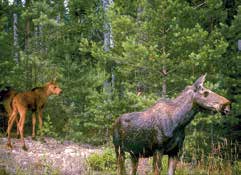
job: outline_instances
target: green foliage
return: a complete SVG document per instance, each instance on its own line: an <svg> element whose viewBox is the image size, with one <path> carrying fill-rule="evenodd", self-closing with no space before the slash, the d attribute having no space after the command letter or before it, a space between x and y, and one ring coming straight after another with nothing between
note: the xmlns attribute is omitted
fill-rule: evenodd
<svg viewBox="0 0 241 175"><path fill-rule="evenodd" d="M37 130L40 132L38 134L42 136L47 136L56 137L57 135L56 131L55 133L54 130L53 123L51 122L51 118L48 114L46 117L45 115L43 126L41 130Z"/></svg>
<svg viewBox="0 0 241 175"><path fill-rule="evenodd" d="M114 152L114 150L110 148L106 148L102 153L94 153L89 156L87 160L87 164L89 165L92 170L104 172L108 172L110 174L115 174L116 164L116 160Z"/></svg>
<svg viewBox="0 0 241 175"><path fill-rule="evenodd" d="M167 98L174 98L186 85L190 85L200 75L207 72L207 79L206 86L233 101L231 117L222 117L218 114L214 116L204 114L197 116L187 129L187 133L183 156L188 161L192 161L193 156L198 161L204 160L202 156L208 158L213 149L223 142L227 138L230 146L221 151L225 154L228 149L234 149L236 141L240 141L240 128L241 80L240 68L241 62L240 53L237 49L237 40L240 39L241 11L238 1L209 0L205 1L194 0L182 1L165 1L151 0L125 1L116 0L106 14L102 8L102 1L96 0L70 0L68 4L64 4L64 1L43 1L35 0L27 6L20 3L16 5L11 5L6 1L0 1L0 72L1 78L0 83L3 87L9 85L20 91L29 90L34 87L40 86L56 77L59 85L63 90L63 95L56 97L50 97L44 111L44 135L56 136L67 139L98 144L110 142L111 129L113 121L123 113L143 110L155 103L162 94L165 83L167 87ZM106 19L110 23L115 46L106 53L103 48L103 35L106 31L104 24ZM13 12L18 13L18 49L13 46ZM30 26L29 47L25 49L27 38L26 23L29 19ZM15 53L19 53L19 60L18 64L13 58ZM230 155L221 159L236 159Z"/></svg>

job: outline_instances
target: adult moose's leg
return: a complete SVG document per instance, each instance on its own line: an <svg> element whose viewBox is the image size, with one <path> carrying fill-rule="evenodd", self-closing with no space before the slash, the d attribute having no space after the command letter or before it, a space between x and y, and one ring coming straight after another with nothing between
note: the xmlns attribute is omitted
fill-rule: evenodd
<svg viewBox="0 0 241 175"><path fill-rule="evenodd" d="M175 173L177 163L178 159L177 155L168 155L168 175L174 175Z"/></svg>
<svg viewBox="0 0 241 175"><path fill-rule="evenodd" d="M159 175L162 169L162 157L163 153L160 151L156 151L153 155L153 169L154 175Z"/></svg>
<svg viewBox="0 0 241 175"><path fill-rule="evenodd" d="M33 112L32 117L32 139L35 139L35 133L36 119L36 112Z"/></svg>
<svg viewBox="0 0 241 175"><path fill-rule="evenodd" d="M26 115L26 109L22 108L23 109L19 110L20 115L20 119L18 123L19 127L20 136L22 144L23 151L24 149L26 152L27 148L24 141L24 126Z"/></svg>
<svg viewBox="0 0 241 175"><path fill-rule="evenodd" d="M138 163L139 157L134 155L131 155L131 159L132 165L131 175L136 175L137 170L138 166Z"/></svg>
<svg viewBox="0 0 241 175"><path fill-rule="evenodd" d="M117 175L124 175L126 174L125 169L125 165L124 167L125 161L125 156L124 152L121 148L120 146L116 146L115 149L117 161Z"/></svg>

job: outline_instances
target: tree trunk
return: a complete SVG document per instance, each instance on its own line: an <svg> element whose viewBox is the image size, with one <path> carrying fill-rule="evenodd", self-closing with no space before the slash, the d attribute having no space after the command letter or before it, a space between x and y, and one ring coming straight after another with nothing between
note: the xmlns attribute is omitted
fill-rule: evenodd
<svg viewBox="0 0 241 175"><path fill-rule="evenodd" d="M167 74L166 66L164 65L163 64L162 71L163 78L162 87L162 98L166 98L167 90L166 78Z"/></svg>
<svg viewBox="0 0 241 175"><path fill-rule="evenodd" d="M16 12L16 10L13 14L13 34L14 44L13 42L14 48L14 59L18 65L19 62L19 52L18 37L18 26L17 28L18 24L18 16ZM18 5L18 1L16 0L14 0L14 5L16 6Z"/></svg>
<svg viewBox="0 0 241 175"><path fill-rule="evenodd" d="M113 0L102 0L102 4L104 11L105 15L104 30L104 51L107 51L111 50L109 49L114 47L114 44L112 34L111 26L107 18L107 12L110 5L113 4ZM114 88L115 81L115 77L113 69L115 68L111 67L111 82L106 81L104 87L104 89L106 85L107 87L107 84L111 84L112 88L110 92L112 92Z"/></svg>
<svg viewBox="0 0 241 175"><path fill-rule="evenodd" d="M28 52L29 47L29 43L30 29L30 20L28 16L26 20L25 33L25 52Z"/></svg>
<svg viewBox="0 0 241 175"><path fill-rule="evenodd" d="M113 0L102 0L102 4L104 11L105 15L104 28L104 51L109 52L107 51L111 50L109 49L114 47L113 39L112 35L112 31L111 26L108 20L107 16L107 12L110 5L113 4ZM109 95L109 100L111 99L110 97L114 90L115 82L114 68L112 65L111 70L111 81L110 83L107 79L104 83L103 88L105 92L106 90ZM106 139L108 139L109 134L108 127L106 130ZM108 88L109 87L111 88Z"/></svg>
<svg viewBox="0 0 241 175"><path fill-rule="evenodd" d="M109 22L108 21L107 17L105 18L104 29L104 49L105 51L109 51L109 49L114 47L114 44L113 39L111 26ZM111 4L113 4L113 0L102 0L102 3L105 14L107 13L108 9ZM106 16L108 15L104 15Z"/></svg>
<svg viewBox="0 0 241 175"><path fill-rule="evenodd" d="M25 52L28 52L29 47L29 43L30 31L30 18L28 13L26 18L25 33ZM28 10L30 6L30 1L32 0L26 0L25 2L25 6L26 10Z"/></svg>
<svg viewBox="0 0 241 175"><path fill-rule="evenodd" d="M26 88L30 88L32 83L31 84L32 76L32 68L30 64L29 63L29 48L30 44L29 46L30 30L30 15L29 17L27 13L25 28L25 46L26 62ZM26 10L28 10L30 6L30 1L32 0L26 0L25 3Z"/></svg>

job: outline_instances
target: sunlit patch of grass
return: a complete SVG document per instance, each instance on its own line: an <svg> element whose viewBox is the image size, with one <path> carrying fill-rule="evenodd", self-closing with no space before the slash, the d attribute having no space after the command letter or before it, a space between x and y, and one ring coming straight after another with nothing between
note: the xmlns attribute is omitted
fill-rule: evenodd
<svg viewBox="0 0 241 175"><path fill-rule="evenodd" d="M8 174L4 169L0 169L0 175L8 175Z"/></svg>
<svg viewBox="0 0 241 175"><path fill-rule="evenodd" d="M89 172L91 172L95 174L99 171L100 172L106 172L103 174L115 174L116 164L114 150L111 148L107 148L101 153L94 153L90 155L87 159L87 163L90 168L89 167Z"/></svg>
<svg viewBox="0 0 241 175"><path fill-rule="evenodd" d="M212 157L210 154L205 160L199 161L197 160L195 163L191 162L179 162L177 166L176 173L176 175L240 175L241 173L241 162L239 161L234 161L232 164L230 161L221 159L216 157ZM98 153L100 154L95 153L90 156L87 160L89 168L89 174L106 174L110 175L115 174L116 169L115 160L115 154L113 149L111 148L106 148L103 153ZM161 174L167 174L168 168L168 156L163 156L162 162L162 166L163 168ZM140 167L144 169L147 168L148 170L152 170L152 158L150 158L145 165L139 163L139 166L149 166L147 167ZM131 165L130 158L129 156L126 156L126 166L127 172L130 172ZM148 171L148 175L153 175L152 171Z"/></svg>

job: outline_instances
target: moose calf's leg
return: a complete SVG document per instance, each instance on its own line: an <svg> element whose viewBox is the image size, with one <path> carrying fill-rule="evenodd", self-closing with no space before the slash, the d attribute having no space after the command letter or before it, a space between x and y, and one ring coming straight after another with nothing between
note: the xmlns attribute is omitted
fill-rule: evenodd
<svg viewBox="0 0 241 175"><path fill-rule="evenodd" d="M36 138L35 137L35 132L36 120L36 116L35 111L32 115L32 139Z"/></svg>
<svg viewBox="0 0 241 175"><path fill-rule="evenodd" d="M153 156L153 169L154 175L159 175L162 169L162 155L163 155L160 151L156 151Z"/></svg>
<svg viewBox="0 0 241 175"><path fill-rule="evenodd" d="M177 159L177 155L172 155L171 157L169 154L168 159L168 175L174 175L175 173L177 163L178 157Z"/></svg>
<svg viewBox="0 0 241 175"><path fill-rule="evenodd" d="M17 129L17 131L16 132L18 138L20 134L19 132L18 121L19 123L18 118L16 115L15 121Z"/></svg>
<svg viewBox="0 0 241 175"><path fill-rule="evenodd" d="M14 121L16 120L17 112L15 109L9 117L8 124L7 132L8 136L8 141L7 146L10 148L12 148L11 141L11 131Z"/></svg>
<svg viewBox="0 0 241 175"><path fill-rule="evenodd" d="M20 119L18 124L19 124L20 137L21 139L23 151L24 149L26 152L27 148L24 141L24 126L26 114L26 111L24 110L20 112Z"/></svg>
<svg viewBox="0 0 241 175"><path fill-rule="evenodd" d="M131 175L136 175L137 170L138 166L138 162L139 158L137 156L133 155L131 155L131 159L132 165Z"/></svg>
<svg viewBox="0 0 241 175"><path fill-rule="evenodd" d="M127 174L125 172L125 166L124 168L125 160L125 156L123 150L122 151L120 147L115 147L117 162L117 175L123 175Z"/></svg>
<svg viewBox="0 0 241 175"><path fill-rule="evenodd" d="M42 135L42 124L43 126L42 117L42 108L38 113L39 127L41 135Z"/></svg>

